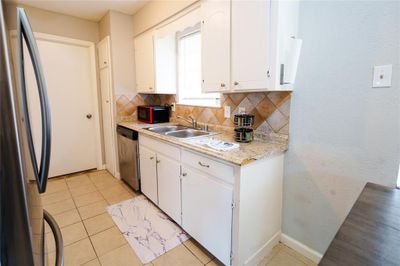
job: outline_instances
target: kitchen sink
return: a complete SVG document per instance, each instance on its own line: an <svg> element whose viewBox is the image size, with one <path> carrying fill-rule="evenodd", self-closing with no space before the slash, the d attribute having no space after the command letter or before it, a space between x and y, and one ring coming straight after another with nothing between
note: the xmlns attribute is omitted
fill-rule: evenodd
<svg viewBox="0 0 400 266"><path fill-rule="evenodd" d="M186 128L188 129L184 129L175 131L166 132L165 135L180 138L190 138L194 137L205 136L213 134L213 133L205 131L194 129Z"/></svg>
<svg viewBox="0 0 400 266"><path fill-rule="evenodd" d="M181 125L167 125L165 126L160 126L150 127L146 129L150 131L168 136L179 138L189 138L214 135L217 133L213 132L210 132L198 129L196 129Z"/></svg>
<svg viewBox="0 0 400 266"><path fill-rule="evenodd" d="M189 129L188 127L180 125L170 125L166 126L159 126L147 128L147 130L158 133L163 134L164 134L171 131L175 131Z"/></svg>

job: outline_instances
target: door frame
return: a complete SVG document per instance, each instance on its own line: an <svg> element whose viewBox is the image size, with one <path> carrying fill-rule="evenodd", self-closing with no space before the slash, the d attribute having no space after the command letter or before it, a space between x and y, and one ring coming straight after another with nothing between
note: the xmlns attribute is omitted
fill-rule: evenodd
<svg viewBox="0 0 400 266"><path fill-rule="evenodd" d="M103 153L102 146L101 131L99 105L99 98L97 76L97 69L95 47L95 43L93 42L75 39L61 36L38 32L34 32L34 36L36 40L41 40L64 44L71 45L79 46L89 48L91 72L91 83L92 81L91 91L93 96L92 101L94 109L93 111L94 113L93 117L95 122L95 134L96 150L96 154L97 170L104 169L105 165L103 163ZM17 30L10 30L10 35L11 39L17 38ZM15 53L15 47L11 44L13 53Z"/></svg>
<svg viewBox="0 0 400 266"><path fill-rule="evenodd" d="M115 95L113 83L112 59L111 54L111 40L109 35L107 35L96 44L96 48L98 52L98 47L104 43L108 44L107 45L108 53L108 64L106 67L100 68L100 63L98 64L99 78L99 90L102 94L101 87L100 74L101 70L107 71L109 76L109 87L111 111L111 125L106 125L102 124L103 128L103 137L106 127L112 127L107 129L111 131L111 146L113 160L112 167L112 175L117 178L120 179L119 167L118 162L118 150L116 129L115 114L116 114ZM106 142L103 138L104 148L104 154L105 152L105 148ZM104 161L104 169L106 169L106 161ZM102 111L102 117L104 114L102 109ZM105 154L104 155L104 159L106 159Z"/></svg>

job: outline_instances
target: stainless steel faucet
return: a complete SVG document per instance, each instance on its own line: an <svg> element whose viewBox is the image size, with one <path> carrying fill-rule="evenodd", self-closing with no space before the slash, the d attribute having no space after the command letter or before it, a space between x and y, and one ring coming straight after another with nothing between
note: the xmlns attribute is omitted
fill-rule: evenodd
<svg viewBox="0 0 400 266"><path fill-rule="evenodd" d="M197 129L197 121L193 116L191 113L188 117L190 118L188 119L187 119L181 116L177 116L177 119L179 119L187 122L193 125L191 126L196 129Z"/></svg>

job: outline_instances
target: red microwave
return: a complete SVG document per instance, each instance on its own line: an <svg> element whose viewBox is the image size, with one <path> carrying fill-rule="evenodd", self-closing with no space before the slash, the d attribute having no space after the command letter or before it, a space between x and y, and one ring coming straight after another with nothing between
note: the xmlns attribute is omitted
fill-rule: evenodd
<svg viewBox="0 0 400 266"><path fill-rule="evenodd" d="M169 122L170 112L170 107L168 106L153 105L149 105L147 106L138 106L137 115L138 120L144 122L152 124L154 123L158 123Z"/></svg>

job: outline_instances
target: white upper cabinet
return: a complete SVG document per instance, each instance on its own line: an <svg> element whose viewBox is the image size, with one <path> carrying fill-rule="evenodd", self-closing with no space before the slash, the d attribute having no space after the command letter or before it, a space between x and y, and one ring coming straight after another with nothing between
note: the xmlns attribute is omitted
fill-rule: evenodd
<svg viewBox="0 0 400 266"><path fill-rule="evenodd" d="M175 94L177 85L176 78L176 35L174 32L166 35L157 34L157 31L154 37L155 71L155 92L162 94Z"/></svg>
<svg viewBox="0 0 400 266"><path fill-rule="evenodd" d="M252 1L233 0L229 1L220 1L206 0L201 4L202 16L202 57L203 85L203 92L229 92L283 90L292 90L297 67L297 63L301 41L296 40L298 15L298 1L272 1L268 0Z"/></svg>
<svg viewBox="0 0 400 266"><path fill-rule="evenodd" d="M201 14L202 20L201 24L202 50L202 86L203 92L218 92L228 90L230 81L230 1L210 0L201 4Z"/></svg>
<svg viewBox="0 0 400 266"><path fill-rule="evenodd" d="M270 1L247 1L233 0L232 5L231 36L232 40L231 45L232 53L231 72L232 70L231 85L232 90L267 90L270 80L268 72L269 70L268 54L270 34L269 30L270 12Z"/></svg>
<svg viewBox="0 0 400 266"><path fill-rule="evenodd" d="M137 92L142 93L155 93L154 71L154 57L153 35L153 31L149 31L142 34L135 38L134 42L135 58L136 80L136 86Z"/></svg>

